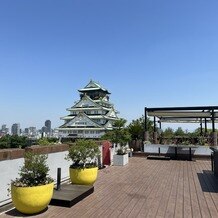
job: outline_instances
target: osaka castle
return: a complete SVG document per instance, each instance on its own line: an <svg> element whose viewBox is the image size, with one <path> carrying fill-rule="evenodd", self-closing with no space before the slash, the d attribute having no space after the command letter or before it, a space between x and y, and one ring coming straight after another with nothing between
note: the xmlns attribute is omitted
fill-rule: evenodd
<svg viewBox="0 0 218 218"><path fill-rule="evenodd" d="M111 94L108 90L104 88L98 83L91 80L84 88L78 90L80 94L80 100L75 103L72 107L68 108L69 114L61 118L65 123L58 128L57 128L59 132L59 136L63 138L99 138L106 133L105 132L113 129L113 125L114 121L118 120L117 113L118 113L114 108L113 104L109 100L109 95Z"/></svg>

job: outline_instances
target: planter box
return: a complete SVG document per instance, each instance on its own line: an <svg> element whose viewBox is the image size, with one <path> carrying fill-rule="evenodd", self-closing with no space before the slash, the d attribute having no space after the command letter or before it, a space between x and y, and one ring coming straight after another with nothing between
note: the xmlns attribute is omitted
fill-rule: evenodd
<svg viewBox="0 0 218 218"><path fill-rule="evenodd" d="M33 214L38 213L44 210L50 202L53 195L54 184L53 182L45 185L34 186L30 187L17 187L12 184L11 189L12 201L16 209L22 213L27 214Z"/></svg>
<svg viewBox="0 0 218 218"><path fill-rule="evenodd" d="M119 155L115 154L114 156L113 154L113 165L116 166L122 166L127 164L128 162L128 154L123 155Z"/></svg>

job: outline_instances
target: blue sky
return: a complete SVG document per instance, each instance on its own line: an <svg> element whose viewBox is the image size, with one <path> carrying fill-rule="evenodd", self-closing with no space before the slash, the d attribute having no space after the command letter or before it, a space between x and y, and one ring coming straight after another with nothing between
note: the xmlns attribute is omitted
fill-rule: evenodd
<svg viewBox="0 0 218 218"><path fill-rule="evenodd" d="M218 105L217 85L218 81L218 0L185 0L181 1L169 0L68 0L59 1L53 0L10 0L0 0L0 125L6 123L9 127L16 122L20 122L22 128L30 126L43 127L45 119L51 119L53 128L62 124L60 117L69 114L65 109L71 106L80 98L77 90L83 87L92 79L99 82L111 92L111 100L122 117L130 121L143 115L144 107L183 106Z"/></svg>

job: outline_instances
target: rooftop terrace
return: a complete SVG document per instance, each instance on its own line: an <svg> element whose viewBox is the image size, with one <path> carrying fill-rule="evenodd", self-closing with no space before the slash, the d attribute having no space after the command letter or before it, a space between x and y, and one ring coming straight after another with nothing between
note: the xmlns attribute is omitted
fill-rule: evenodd
<svg viewBox="0 0 218 218"><path fill-rule="evenodd" d="M194 217L218 217L218 179L211 172L211 168L210 161L205 160L187 161L176 161L148 160L144 157L131 157L128 165L122 167L112 166L99 171L98 181L95 184L95 192L89 196L70 208L51 206L43 213L33 216L34 217L114 217ZM25 216L13 209L0 216L3 217L21 217Z"/></svg>

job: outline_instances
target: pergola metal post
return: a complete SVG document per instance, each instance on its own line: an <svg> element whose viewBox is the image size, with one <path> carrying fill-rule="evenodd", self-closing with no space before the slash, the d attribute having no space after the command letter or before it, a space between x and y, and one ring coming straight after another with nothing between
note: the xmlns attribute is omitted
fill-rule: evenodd
<svg viewBox="0 0 218 218"><path fill-rule="evenodd" d="M144 117L145 121L144 128L144 141L149 141L149 135L147 123L147 107L145 107L144 110Z"/></svg>
<svg viewBox="0 0 218 218"><path fill-rule="evenodd" d="M215 123L214 120L215 122L214 117L214 110L212 110L212 132L215 132Z"/></svg>
<svg viewBox="0 0 218 218"><path fill-rule="evenodd" d="M215 131L215 117L214 108L212 111L212 133L213 145L216 146L217 146L217 133Z"/></svg>
<svg viewBox="0 0 218 218"><path fill-rule="evenodd" d="M205 117L205 136L207 132L207 119Z"/></svg>
<svg viewBox="0 0 218 218"><path fill-rule="evenodd" d="M200 135L202 136L203 135L202 122L202 117L200 120Z"/></svg>
<svg viewBox="0 0 218 218"><path fill-rule="evenodd" d="M154 144L157 144L157 137L156 124L156 118L154 115L154 123L153 134L153 138Z"/></svg>
<svg viewBox="0 0 218 218"><path fill-rule="evenodd" d="M162 121L158 121L159 125L159 129L161 130L162 129L161 122Z"/></svg>

